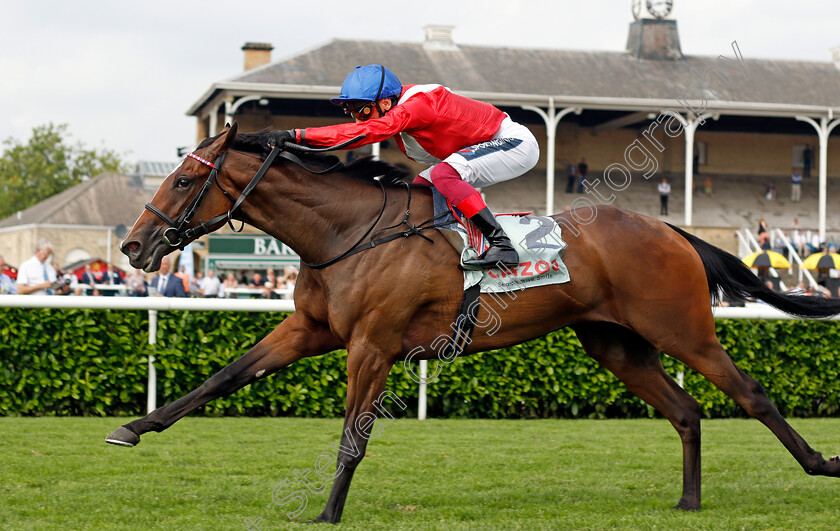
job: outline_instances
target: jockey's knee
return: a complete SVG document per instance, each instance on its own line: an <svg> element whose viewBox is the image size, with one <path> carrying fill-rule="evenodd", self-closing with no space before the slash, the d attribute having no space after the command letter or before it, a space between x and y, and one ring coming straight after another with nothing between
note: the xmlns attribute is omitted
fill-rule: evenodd
<svg viewBox="0 0 840 531"><path fill-rule="evenodd" d="M449 164L445 162L441 162L432 168L430 174L430 178L432 183L437 186L440 181L453 180L462 181L460 174Z"/></svg>

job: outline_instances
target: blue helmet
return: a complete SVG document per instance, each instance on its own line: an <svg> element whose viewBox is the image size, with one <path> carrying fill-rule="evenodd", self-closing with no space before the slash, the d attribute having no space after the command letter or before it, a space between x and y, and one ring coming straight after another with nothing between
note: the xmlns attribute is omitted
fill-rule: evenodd
<svg viewBox="0 0 840 531"><path fill-rule="evenodd" d="M339 97L329 99L332 103L337 105L349 101L369 101L374 102L380 99L398 96L402 93L402 86L396 75L387 68L377 64L359 66L347 76L342 85Z"/></svg>

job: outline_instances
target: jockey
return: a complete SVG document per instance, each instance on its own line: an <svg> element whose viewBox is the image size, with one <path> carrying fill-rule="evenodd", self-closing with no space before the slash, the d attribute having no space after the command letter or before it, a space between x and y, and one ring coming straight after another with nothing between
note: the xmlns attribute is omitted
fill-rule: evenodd
<svg viewBox="0 0 840 531"><path fill-rule="evenodd" d="M519 264L519 258L509 239L476 189L518 177L534 167L539 157L539 147L531 132L494 106L457 95L441 85L403 85L390 70L381 65L358 66L345 80L339 96L330 100L355 119L355 123L321 127L271 132L273 143L303 142L311 146L326 147L340 144L364 134L364 138L343 148L350 149L382 141L394 136L400 149L411 159L431 166L415 177L414 184L433 186L478 227L490 245L489 249L473 260L465 261L465 265L476 267L493 267L500 263L511 268Z"/></svg>

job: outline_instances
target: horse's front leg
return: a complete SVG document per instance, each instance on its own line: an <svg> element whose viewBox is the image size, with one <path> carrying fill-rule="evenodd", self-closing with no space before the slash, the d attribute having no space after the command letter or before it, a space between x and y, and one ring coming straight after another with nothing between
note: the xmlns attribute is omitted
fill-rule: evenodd
<svg viewBox="0 0 840 531"><path fill-rule="evenodd" d="M390 406L395 404L404 409L405 405L392 393L384 391L388 374L394 362L394 358L382 350L368 344L352 346L348 353L347 367L348 371L347 407L342 437L338 454L335 478L325 509L313 522L319 523L323 522L336 523L340 521L351 481L355 470L364 457L367 443L371 436L371 430L378 411L382 411L386 400ZM378 430L373 436L379 435Z"/></svg>
<svg viewBox="0 0 840 531"><path fill-rule="evenodd" d="M302 358L322 354L342 347L330 332L328 327L311 319L300 312L295 312L287 318L247 353L209 378L200 386L181 398L117 429L105 439L109 443L132 447L140 442L139 436L149 431L162 431L184 416L216 398L229 395L247 385L274 372Z"/></svg>

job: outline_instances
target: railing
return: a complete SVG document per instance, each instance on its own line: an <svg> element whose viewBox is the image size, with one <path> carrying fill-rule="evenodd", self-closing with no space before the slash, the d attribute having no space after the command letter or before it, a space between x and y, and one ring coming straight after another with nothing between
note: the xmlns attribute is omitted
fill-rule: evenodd
<svg viewBox="0 0 840 531"><path fill-rule="evenodd" d="M86 292L93 289L97 289L101 293L110 293L110 295L126 296L129 288L124 284L97 284L91 285L82 283L70 284L70 286L73 290L80 288ZM225 298L249 298L255 296L263 296L266 292L268 288L260 288L239 287L223 289ZM270 291L285 299L291 299L294 289L277 288Z"/></svg>

